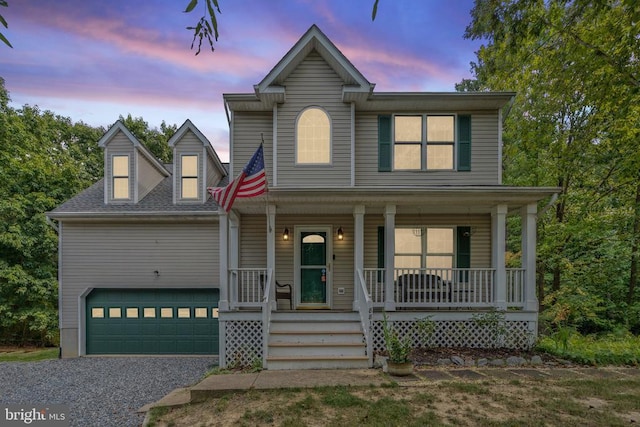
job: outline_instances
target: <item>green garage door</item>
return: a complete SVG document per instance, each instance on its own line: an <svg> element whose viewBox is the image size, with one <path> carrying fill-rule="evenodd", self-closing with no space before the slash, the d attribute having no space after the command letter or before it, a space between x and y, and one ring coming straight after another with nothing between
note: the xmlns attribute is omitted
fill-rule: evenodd
<svg viewBox="0 0 640 427"><path fill-rule="evenodd" d="M86 354L219 354L219 335L217 311L219 296L217 289L94 289L86 299Z"/></svg>

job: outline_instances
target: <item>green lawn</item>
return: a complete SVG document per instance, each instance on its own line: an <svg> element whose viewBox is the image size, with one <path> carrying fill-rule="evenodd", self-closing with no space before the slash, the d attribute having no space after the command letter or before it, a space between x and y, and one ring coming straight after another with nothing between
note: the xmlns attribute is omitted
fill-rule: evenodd
<svg viewBox="0 0 640 427"><path fill-rule="evenodd" d="M24 349L8 351L0 351L0 362L31 362L58 358L59 350L58 348L49 348L39 349L27 348L29 349Z"/></svg>
<svg viewBox="0 0 640 427"><path fill-rule="evenodd" d="M396 426L400 427L425 426L621 426L640 423L640 373L633 371L614 378L600 378L596 375L586 377L576 373L576 378L564 378L505 380L494 378L478 381L419 382L410 386L324 387L308 389L250 390L246 392L231 392L220 397L178 408L156 408L150 413L151 426L321 426Z"/></svg>
<svg viewBox="0 0 640 427"><path fill-rule="evenodd" d="M562 358L569 359L579 363L593 365L640 365L640 337L628 333L603 335L598 336L592 335L584 336L569 329L564 329L550 336L544 336L540 338L537 348L546 352Z"/></svg>

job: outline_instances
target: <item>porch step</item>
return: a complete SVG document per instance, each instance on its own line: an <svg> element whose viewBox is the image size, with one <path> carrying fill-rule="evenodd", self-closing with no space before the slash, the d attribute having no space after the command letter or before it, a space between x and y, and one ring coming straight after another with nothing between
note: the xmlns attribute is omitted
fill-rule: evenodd
<svg viewBox="0 0 640 427"><path fill-rule="evenodd" d="M317 357L312 356L308 357L300 356L291 357L276 356L268 358L268 370L275 370L311 369L365 369L369 367L367 356Z"/></svg>
<svg viewBox="0 0 640 427"><path fill-rule="evenodd" d="M306 369L367 368L369 363L366 353L366 348L357 313L340 313L324 312L304 313L286 313L274 315L271 322L268 346L267 369L274 370L297 369Z"/></svg>

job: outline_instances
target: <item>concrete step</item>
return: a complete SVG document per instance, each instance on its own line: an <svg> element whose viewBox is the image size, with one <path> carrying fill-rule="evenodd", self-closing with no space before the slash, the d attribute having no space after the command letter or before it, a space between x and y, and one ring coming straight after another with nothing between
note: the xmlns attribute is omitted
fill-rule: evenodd
<svg viewBox="0 0 640 427"><path fill-rule="evenodd" d="M362 343L357 344L317 343L291 344L292 343L278 343L274 344L269 344L269 357L322 357L326 356L333 357L356 357L365 355L365 345Z"/></svg>
<svg viewBox="0 0 640 427"><path fill-rule="evenodd" d="M278 356L271 356L267 358L267 370L283 370L306 369L364 369L368 368L368 358L365 356L352 356L332 357L310 356L303 357L299 356L292 357Z"/></svg>

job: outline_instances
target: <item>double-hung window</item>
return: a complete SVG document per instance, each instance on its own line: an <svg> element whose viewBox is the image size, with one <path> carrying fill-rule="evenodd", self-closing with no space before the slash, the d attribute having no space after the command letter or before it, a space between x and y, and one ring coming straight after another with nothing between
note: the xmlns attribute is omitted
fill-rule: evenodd
<svg viewBox="0 0 640 427"><path fill-rule="evenodd" d="M396 114L394 115L379 115L378 120L378 170L382 172L399 171L471 171L471 115L457 114Z"/></svg>
<svg viewBox="0 0 640 427"><path fill-rule="evenodd" d="M181 195L182 199L198 199L198 155L181 155Z"/></svg>
<svg viewBox="0 0 640 427"><path fill-rule="evenodd" d="M455 236L453 227L418 227L406 228L400 227L395 229L395 253L394 260L395 268L404 269L450 269L454 267L455 249Z"/></svg>
<svg viewBox="0 0 640 427"><path fill-rule="evenodd" d="M395 115L393 122L393 170L454 170L455 122L455 116L451 115Z"/></svg>
<svg viewBox="0 0 640 427"><path fill-rule="evenodd" d="M129 177L130 173L129 160L129 155L114 155L112 158L112 198L115 200L126 200L130 198L130 184Z"/></svg>

